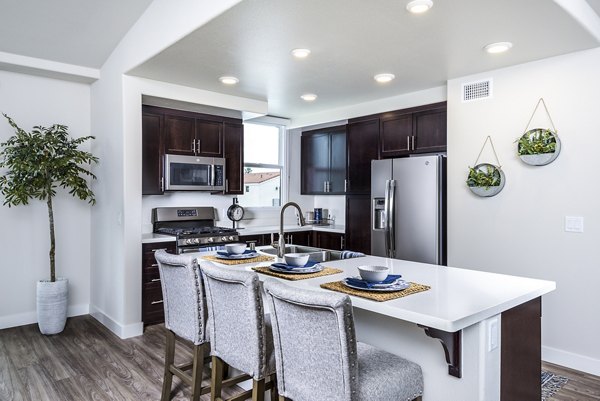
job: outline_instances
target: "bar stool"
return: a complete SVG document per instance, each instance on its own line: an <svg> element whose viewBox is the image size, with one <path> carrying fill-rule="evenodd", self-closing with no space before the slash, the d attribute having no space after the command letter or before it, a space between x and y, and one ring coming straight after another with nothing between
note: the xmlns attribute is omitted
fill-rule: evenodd
<svg viewBox="0 0 600 401"><path fill-rule="evenodd" d="M423 378L420 366L393 354L356 341L351 300L347 295L330 292L316 291L295 288L270 278L263 284L271 310L277 367L277 378L280 395L278 400L309 401L317 400L340 401L397 401L422 400Z"/></svg>
<svg viewBox="0 0 600 401"><path fill-rule="evenodd" d="M227 365L242 372L242 375L230 380L242 381L253 378L253 389L237 395L228 400L242 400L251 397L253 401L263 401L267 390L271 390L271 400L276 400L278 396L275 380L275 359L270 321L264 314L261 288L257 274L253 272L221 268L204 261L200 263L205 285L209 318L212 322L209 329L212 360L211 401L225 401L221 397L222 368Z"/></svg>
<svg viewBox="0 0 600 401"><path fill-rule="evenodd" d="M185 255L172 255L163 250L157 250L155 254L159 270L161 282L165 320L165 326L168 330L166 335L165 366L161 401L168 401L171 397L172 376L175 375L192 387L191 401L198 401L201 395L210 392L210 386L201 387L202 378L205 361L205 354L209 347L206 332L207 317L203 286L199 267L194 257ZM193 345L193 361L182 365L174 365L175 343L177 338L191 341ZM191 375L185 372L192 368Z"/></svg>

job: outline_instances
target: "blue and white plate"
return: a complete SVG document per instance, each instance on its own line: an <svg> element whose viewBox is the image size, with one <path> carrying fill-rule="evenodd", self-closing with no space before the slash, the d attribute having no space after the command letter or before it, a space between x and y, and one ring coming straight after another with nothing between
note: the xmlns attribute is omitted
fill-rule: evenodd
<svg viewBox="0 0 600 401"><path fill-rule="evenodd" d="M387 292L400 291L406 289L411 285L407 282L401 279L396 279L393 283L387 284L371 284L371 287L367 287L353 284L352 281L357 280L362 280L359 275L356 277L351 277L350 283L346 277L343 281L343 284L350 288L367 291L380 292Z"/></svg>
<svg viewBox="0 0 600 401"><path fill-rule="evenodd" d="M274 263L268 267L272 271L280 273L297 274L303 274L314 273L322 271L324 268L321 264L315 263L310 264L310 263L303 267L293 266L287 265L283 263Z"/></svg>
<svg viewBox="0 0 600 401"><path fill-rule="evenodd" d="M219 251L215 254L216 258L220 259L229 260L241 260L254 258L260 255L255 251L251 251L247 250L242 254L229 254L228 252L224 251Z"/></svg>

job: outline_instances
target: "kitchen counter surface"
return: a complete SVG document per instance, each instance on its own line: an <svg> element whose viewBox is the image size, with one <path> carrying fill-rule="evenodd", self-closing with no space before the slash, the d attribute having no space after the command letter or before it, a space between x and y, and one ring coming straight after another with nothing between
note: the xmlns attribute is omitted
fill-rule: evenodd
<svg viewBox="0 0 600 401"><path fill-rule="evenodd" d="M324 291L318 286L323 283L340 280L344 277L358 275L357 265L381 265L390 267L392 274L401 274L405 280L431 286L430 290L385 302L378 302L351 296L354 307L425 326L449 332L454 332L479 322L548 293L556 288L555 282L458 268L440 266L372 256L327 262L322 265L343 269L343 273L311 279L294 281L280 280L290 285ZM226 267L249 270L256 265L266 266L271 263L264 262L256 264L246 264ZM259 274L261 281L271 276Z"/></svg>
<svg viewBox="0 0 600 401"><path fill-rule="evenodd" d="M284 225L284 232L289 233L289 232L312 231L319 231L339 233L344 234L345 232L345 225L331 225L327 226L311 225L302 226L294 225ZM237 230L242 235L255 235L262 234L279 233L279 226L267 226L245 227Z"/></svg>
<svg viewBox="0 0 600 401"><path fill-rule="evenodd" d="M146 233L142 234L142 243L146 243L167 242L172 242L176 241L176 237L167 235L151 233Z"/></svg>

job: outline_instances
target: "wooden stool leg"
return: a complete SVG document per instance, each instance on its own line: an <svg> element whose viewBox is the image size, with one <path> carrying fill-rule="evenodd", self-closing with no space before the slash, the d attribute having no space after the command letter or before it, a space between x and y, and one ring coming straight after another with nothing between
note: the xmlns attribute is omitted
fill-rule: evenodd
<svg viewBox="0 0 600 401"><path fill-rule="evenodd" d="M265 395L265 378L258 380L253 380L252 397L252 401L264 401Z"/></svg>
<svg viewBox="0 0 600 401"><path fill-rule="evenodd" d="M172 383L172 379L173 375L170 370L171 365L174 363L175 343L175 335L172 331L168 330L166 334L165 357L165 366L161 399L161 401L170 401L170 396Z"/></svg>
<svg viewBox="0 0 600 401"><path fill-rule="evenodd" d="M286 397L282 396L283 395L279 395L279 397L278 401L287 401Z"/></svg>
<svg viewBox="0 0 600 401"><path fill-rule="evenodd" d="M222 399L221 396L222 389L223 373L224 368L223 363L221 359L213 355L212 360L211 383L211 401L219 401Z"/></svg>
<svg viewBox="0 0 600 401"><path fill-rule="evenodd" d="M277 401L279 397L277 383L277 379L275 374L274 373L271 377L272 386L270 392L270 397L271 401Z"/></svg>
<svg viewBox="0 0 600 401"><path fill-rule="evenodd" d="M193 357L192 380L192 390L191 401L199 401L201 393L202 387L201 385L203 373L204 359L204 354L205 344L199 345L194 345L193 350Z"/></svg>

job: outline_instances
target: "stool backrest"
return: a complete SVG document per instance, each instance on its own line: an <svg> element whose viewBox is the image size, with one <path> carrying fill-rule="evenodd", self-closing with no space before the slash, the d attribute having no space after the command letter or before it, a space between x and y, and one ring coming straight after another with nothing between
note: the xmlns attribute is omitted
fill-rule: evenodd
<svg viewBox="0 0 600 401"><path fill-rule="evenodd" d="M203 285L200 270L195 257L187 255L176 255L170 254L163 250L157 250L155 254L160 274L165 318L165 327L177 335L198 345L207 341L205 333L207 316Z"/></svg>
<svg viewBox="0 0 600 401"><path fill-rule="evenodd" d="M334 293L299 289L281 283L270 278L264 284L271 313L279 393L294 400L313 400L346 401L354 400L358 372L354 323L351 302L348 296Z"/></svg>
<svg viewBox="0 0 600 401"><path fill-rule="evenodd" d="M236 270L217 267L213 263L201 261L201 267L206 291L208 312L211 323L209 330L209 334L211 346L211 354L220 358L225 362L235 368L258 379L264 378L266 374L266 335L261 287L257 274L253 272Z"/></svg>

